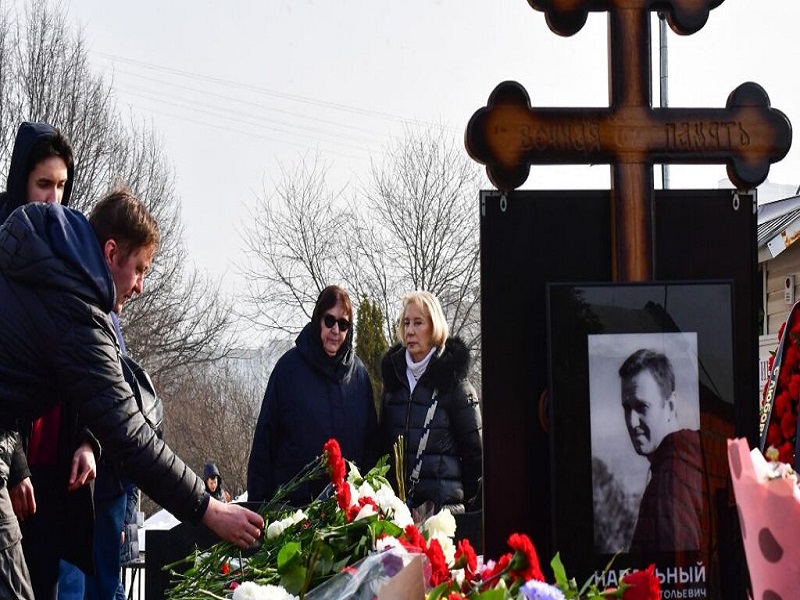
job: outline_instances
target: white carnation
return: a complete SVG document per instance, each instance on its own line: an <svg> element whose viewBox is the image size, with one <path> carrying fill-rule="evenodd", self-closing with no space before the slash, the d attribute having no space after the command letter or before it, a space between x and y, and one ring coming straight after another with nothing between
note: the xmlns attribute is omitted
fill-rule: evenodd
<svg viewBox="0 0 800 600"><path fill-rule="evenodd" d="M428 534L431 537L439 536L454 537L456 530L456 523L454 518L448 509L442 509L440 512L432 516L425 521L423 528Z"/></svg>
<svg viewBox="0 0 800 600"><path fill-rule="evenodd" d="M272 585L260 585L250 581L247 581L238 586L233 594L233 600L297 600L297 597L288 593L283 587Z"/></svg>
<svg viewBox="0 0 800 600"><path fill-rule="evenodd" d="M370 504L365 504L360 510L354 520L354 521L358 521L369 517L378 514L374 507Z"/></svg>

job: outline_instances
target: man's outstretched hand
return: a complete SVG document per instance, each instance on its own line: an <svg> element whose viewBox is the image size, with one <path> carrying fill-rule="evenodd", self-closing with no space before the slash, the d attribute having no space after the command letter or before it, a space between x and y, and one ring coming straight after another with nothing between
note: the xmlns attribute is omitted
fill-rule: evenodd
<svg viewBox="0 0 800 600"><path fill-rule="evenodd" d="M207 509L201 521L221 538L243 548L247 548L262 536L264 521L260 515L240 505L224 503L210 497Z"/></svg>

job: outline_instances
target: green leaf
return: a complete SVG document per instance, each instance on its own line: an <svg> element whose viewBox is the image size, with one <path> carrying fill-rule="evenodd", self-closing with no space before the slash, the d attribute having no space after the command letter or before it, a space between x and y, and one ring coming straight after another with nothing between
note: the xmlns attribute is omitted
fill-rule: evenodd
<svg viewBox="0 0 800 600"><path fill-rule="evenodd" d="M506 600L510 597L507 590L503 588L494 588L483 592L474 597L477 600Z"/></svg>
<svg viewBox="0 0 800 600"><path fill-rule="evenodd" d="M298 542L292 541L286 543L280 550L278 554L277 561L278 572L282 572L291 565L294 561L298 560L302 550L302 545Z"/></svg>
<svg viewBox="0 0 800 600"><path fill-rule="evenodd" d="M561 560L559 551L557 552L551 561L550 565L553 570L556 583L559 587L563 585L563 586L568 587L568 581L565 568Z"/></svg>
<svg viewBox="0 0 800 600"><path fill-rule="evenodd" d="M281 574L280 584L291 594L298 595L305 584L307 572L306 568L300 564L296 564Z"/></svg>

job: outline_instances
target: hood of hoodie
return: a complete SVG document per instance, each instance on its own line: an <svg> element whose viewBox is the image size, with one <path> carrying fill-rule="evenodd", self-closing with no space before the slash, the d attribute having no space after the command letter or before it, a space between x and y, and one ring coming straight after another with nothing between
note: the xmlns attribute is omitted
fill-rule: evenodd
<svg viewBox="0 0 800 600"><path fill-rule="evenodd" d="M14 145L8 173L6 191L0 203L0 222L4 221L13 210L27 203L27 182L29 173L26 167L30 153L36 143L43 139L54 136L56 132L54 127L46 123L39 123L23 122L18 129ZM68 168L68 177L61 202L62 206L68 206L70 202L74 176L74 165Z"/></svg>
<svg viewBox="0 0 800 600"><path fill-rule="evenodd" d="M221 480L220 472L216 464L212 462L205 464L203 472L203 477L204 481L210 477L216 477Z"/></svg>
<svg viewBox="0 0 800 600"><path fill-rule="evenodd" d="M325 352L322 345L320 324L313 321L307 324L298 336L295 342L296 346L306 362L326 376L336 381L344 383L348 382L353 372L355 364L355 352L352 345L353 335L353 326L348 331L345 340L337 353L334 357L329 357Z"/></svg>
<svg viewBox="0 0 800 600"><path fill-rule="evenodd" d="M59 204L32 203L26 205L12 214L0 228L0 270L8 279L30 286L43 286L73 294L109 313L114 308L115 292L113 280L107 267L94 231L85 216L78 211L64 207Z"/></svg>

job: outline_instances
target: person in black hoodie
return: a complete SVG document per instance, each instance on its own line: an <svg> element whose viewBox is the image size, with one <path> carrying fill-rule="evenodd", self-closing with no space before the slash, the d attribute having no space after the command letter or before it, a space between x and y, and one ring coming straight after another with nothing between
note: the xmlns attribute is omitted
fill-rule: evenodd
<svg viewBox="0 0 800 600"><path fill-rule="evenodd" d="M15 210L0 228L0 423L0 593L0 597L30 600L34 597L20 545L20 532L7 489L12 454L18 443L20 431L57 404L76 412L110 457L124 465L126 473L152 498L183 521L203 522L220 537L246 548L263 533L263 518L239 505L219 503L206 494L203 481L161 441L145 420L122 373L119 346L110 315L140 289L155 248L135 236L142 221L154 223L142 204L128 219L130 234L121 239L109 239L102 247L98 241L101 236L81 213L55 204L30 203Z"/></svg>
<svg viewBox="0 0 800 600"><path fill-rule="evenodd" d="M96 476L95 442L85 428L78 425L76 415L57 406L33 422L31 430L22 432L22 440L16 451L8 483L10 496L15 513L22 522L23 546L37 599L55 598L59 556L63 556L89 569L91 564L90 555L92 531L91 489L85 484ZM66 207L70 203L74 172L73 151L67 138L51 124L24 122L18 128L9 168L6 191L0 195L0 224L17 208L29 202L59 203Z"/></svg>
<svg viewBox="0 0 800 600"><path fill-rule="evenodd" d="M403 479L402 484L409 507L413 509L426 505L423 514L445 508L454 513L463 513L466 507L478 501L479 486L482 475L482 422L477 394L467 378L470 359L468 349L461 339L448 337L448 326L439 300L427 290L407 294L402 301L403 311L396 334L402 342L389 349L382 361L383 384L382 403L382 451L394 457L393 447L399 436L403 436Z"/></svg>
<svg viewBox="0 0 800 600"><path fill-rule="evenodd" d="M212 497L223 502L229 502L231 498L229 493L223 489L222 478L216 463L210 462L204 466L203 477L206 486L206 490L209 494Z"/></svg>
<svg viewBox="0 0 800 600"><path fill-rule="evenodd" d="M328 286L319 294L311 319L296 339L295 346L280 358L270 376L255 430L248 466L248 500L258 502L271 499L278 486L287 482L322 452L323 445L331 438L337 439L344 457L364 469L372 468L377 459L377 418L370 379L362 362L355 354L352 344L353 338L352 304L346 292L338 286ZM323 491L324 482L314 482L290 496L289 501L296 504L307 503Z"/></svg>

